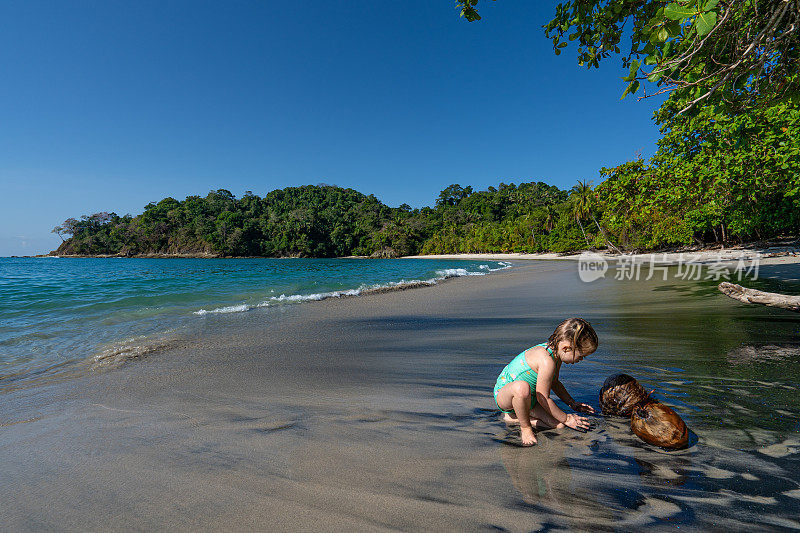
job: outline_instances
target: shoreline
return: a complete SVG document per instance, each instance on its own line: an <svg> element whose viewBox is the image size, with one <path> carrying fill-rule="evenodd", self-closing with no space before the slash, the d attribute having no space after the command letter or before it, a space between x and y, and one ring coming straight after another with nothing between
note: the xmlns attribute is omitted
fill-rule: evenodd
<svg viewBox="0 0 800 533"><path fill-rule="evenodd" d="M721 245L706 247L701 246L672 248L665 250L645 252L615 253L605 250L585 250L567 253L524 253L520 252L506 253L473 253L439 254L399 256L400 259L496 260L501 261L510 260L579 261L582 255L589 252L609 261L625 260L641 263L657 260L658 262L676 264L691 258L693 262L705 263L716 262L732 262L740 259L751 260L758 258L761 264L789 264L800 263L800 246L796 245L797 239L788 242L774 241L762 243L750 243L726 247ZM9 256L13 258L109 258L132 259L308 259L300 256L267 257L263 256L225 256L209 253L143 254L128 255L112 254L83 254L61 255L51 253L26 256ZM341 256L334 259L383 259L367 256ZM311 259L333 259L335 258L307 258Z"/></svg>
<svg viewBox="0 0 800 533"><path fill-rule="evenodd" d="M590 252L596 257L609 261L616 261L623 260L638 263L647 263L652 260L662 264L675 264L691 260L697 263L710 263L719 262L726 263L735 262L741 260L752 261L757 259L762 265L783 264L795 264L800 263L800 247L777 246L764 248L748 247L741 247L718 249L704 249L681 251L673 251L642 253L618 254L603 250ZM585 252L578 252L565 255L550 253L479 253L441 254L404 256L405 259L500 260L498 261L514 260L579 261Z"/></svg>

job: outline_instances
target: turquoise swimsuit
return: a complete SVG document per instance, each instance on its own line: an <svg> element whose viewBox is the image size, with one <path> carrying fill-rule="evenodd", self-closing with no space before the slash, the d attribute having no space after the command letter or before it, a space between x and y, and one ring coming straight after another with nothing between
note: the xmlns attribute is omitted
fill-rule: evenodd
<svg viewBox="0 0 800 533"><path fill-rule="evenodd" d="M494 389L494 396L496 404L501 411L512 413L514 410L503 410L497 403L497 395L500 389L505 385L514 381L524 381L530 384L531 392L531 409L536 404L536 397L535 393L537 380L537 373L533 371L526 361L525 354L528 350L525 350L514 358L502 371L497 379ZM551 348L547 348L548 353L555 359ZM546 347L548 343L542 343L534 346Z"/></svg>

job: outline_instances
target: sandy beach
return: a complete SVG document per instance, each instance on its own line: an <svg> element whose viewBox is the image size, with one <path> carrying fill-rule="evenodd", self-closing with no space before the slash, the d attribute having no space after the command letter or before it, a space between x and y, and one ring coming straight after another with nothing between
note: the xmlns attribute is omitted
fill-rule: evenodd
<svg viewBox="0 0 800 533"><path fill-rule="evenodd" d="M798 422L798 317L785 311L742 305L717 292L713 283L578 281L574 262L514 261L514 268L478 278L456 278L432 287L208 317L195 334L142 358L73 379L4 395L0 431L2 524L8 530L357 530L584 530L679 529L688 531L799 528L796 511L800 495ZM490 392L499 369L521 350L545 339L560 320L575 314L591 320L600 335L601 348L587 360L564 371L561 378L576 399L597 405L597 391L607 375L624 370L636 376L681 413L694 434L690 449L668 453L645 444L632 435L624 420L594 417L590 432L541 431L537 447L521 449L517 433L501 423ZM796 265L766 265L761 272L785 280L799 277Z"/></svg>
<svg viewBox="0 0 800 533"><path fill-rule="evenodd" d="M591 252L609 261L629 260L641 263L646 263L652 260L674 264L691 260L702 263L722 262L727 263L735 262L741 259L751 261L757 258L761 264L767 265L800 263L800 247L792 245L775 245L758 247L749 246L712 249L691 249L681 252L676 251L662 252L619 254L607 251ZM511 260L580 260L581 253L564 254L550 253L465 253L463 254L442 254L405 256L408 258L494 260L506 261Z"/></svg>

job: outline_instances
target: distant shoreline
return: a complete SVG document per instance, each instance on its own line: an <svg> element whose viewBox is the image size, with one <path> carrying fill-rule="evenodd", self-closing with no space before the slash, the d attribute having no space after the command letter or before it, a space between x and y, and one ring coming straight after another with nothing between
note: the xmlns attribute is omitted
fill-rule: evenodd
<svg viewBox="0 0 800 533"><path fill-rule="evenodd" d="M608 261L618 260L622 257L638 262L648 262L654 257L659 261L676 263L691 258L698 262L735 261L741 258L752 259L758 257L762 264L800 263L800 247L794 239L785 244L778 241L762 243L751 243L728 247L687 247L641 253L614 253L607 250L592 251ZM588 250L565 253L468 253L417 255L401 256L402 259L441 259L464 260L577 260ZM78 254L62 255L51 253L27 256L9 256L27 258L85 258L180 259L241 259L270 258L263 256L226 256L210 253L190 253L158 254L154 253L125 255L117 254ZM370 259L370 256L343 256L336 259ZM302 257L296 256L272 257L286 259L297 259Z"/></svg>
<svg viewBox="0 0 800 533"><path fill-rule="evenodd" d="M691 259L695 262L703 263L722 262L733 262L742 259L750 261L759 258L760 264L789 264L800 263L800 247L779 247L782 249L740 248L712 249L678 252L674 251L664 252L617 254L605 251L592 252L608 261L616 261L623 258L638 263L645 263L654 260L661 263L677 263ZM538 254L520 253L480 253L448 254L405 256L406 259L451 259L474 260L557 260L576 261L582 257L581 252L564 255L549 253Z"/></svg>

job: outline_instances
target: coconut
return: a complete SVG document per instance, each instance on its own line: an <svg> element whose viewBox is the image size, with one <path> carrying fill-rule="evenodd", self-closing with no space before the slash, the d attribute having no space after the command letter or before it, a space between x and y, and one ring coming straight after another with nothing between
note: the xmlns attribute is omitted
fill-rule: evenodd
<svg viewBox="0 0 800 533"><path fill-rule="evenodd" d="M600 403L603 413L609 415L617 415L629 417L635 408L643 405L650 401L649 393L640 385L636 379L626 374L615 374L606 379L600 392Z"/></svg>
<svg viewBox="0 0 800 533"><path fill-rule="evenodd" d="M639 437L647 443L668 449L679 449L687 446L689 434L687 426L678 414L668 406L657 402L651 402L633 410L631 421L631 430Z"/></svg>

